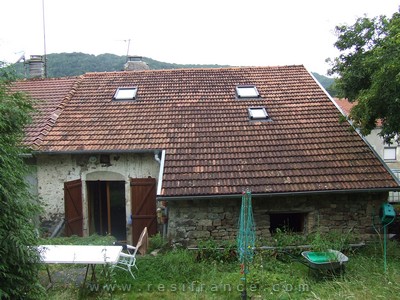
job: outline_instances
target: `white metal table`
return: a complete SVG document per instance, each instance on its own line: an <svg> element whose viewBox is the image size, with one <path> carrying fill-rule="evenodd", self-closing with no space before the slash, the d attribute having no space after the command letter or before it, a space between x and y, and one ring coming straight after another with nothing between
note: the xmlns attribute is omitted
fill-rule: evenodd
<svg viewBox="0 0 400 300"><path fill-rule="evenodd" d="M47 264L87 264L86 272L83 285L85 285L89 268L90 266L92 273L91 278L92 282L96 280L95 273L95 267L98 263L102 265L109 264L117 264L123 246L107 246L85 245L41 245L37 247L40 254L41 262ZM50 285L53 285L48 267L46 266L48 276L50 281Z"/></svg>

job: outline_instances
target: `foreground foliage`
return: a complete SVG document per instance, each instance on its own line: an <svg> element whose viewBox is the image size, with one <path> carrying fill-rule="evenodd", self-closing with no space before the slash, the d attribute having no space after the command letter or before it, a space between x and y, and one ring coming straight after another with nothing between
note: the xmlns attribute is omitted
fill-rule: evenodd
<svg viewBox="0 0 400 300"><path fill-rule="evenodd" d="M23 129L29 121L29 113L33 110L30 102L23 94L10 92L9 88L11 83L9 73L4 73L5 69L0 69L2 73L0 79L0 206L0 298L20 299L39 298L44 289L38 282L38 256L35 250L28 247L36 244L37 237L33 220L40 210L29 192L24 177L27 173L27 168L22 157L23 151L21 144L23 133Z"/></svg>
<svg viewBox="0 0 400 300"><path fill-rule="evenodd" d="M337 86L341 97L347 98L352 102L357 101L357 105L352 110L350 116L356 126L361 129L362 134L367 135L376 127L378 118L382 123L381 134L388 142L400 132L400 23L400 13L396 11L391 18L384 16L376 17L371 19L366 17L360 18L351 26L344 25L335 27L338 37L335 47L342 52L332 63L331 74L338 74Z"/></svg>

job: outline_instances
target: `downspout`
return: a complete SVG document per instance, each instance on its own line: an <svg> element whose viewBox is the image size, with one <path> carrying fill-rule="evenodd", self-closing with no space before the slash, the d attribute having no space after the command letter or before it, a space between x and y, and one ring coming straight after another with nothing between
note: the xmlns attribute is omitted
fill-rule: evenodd
<svg viewBox="0 0 400 300"><path fill-rule="evenodd" d="M161 194L162 184L163 175L164 171L165 154L165 150L162 150L161 153L161 159L159 156L160 152L155 152L155 156L154 157L156 161L160 164L158 179L157 188L157 193L156 191L157 196ZM168 223L163 223L163 230L162 235L164 239L166 238L167 234L167 229ZM168 208L166 205L164 208L164 212L165 216L168 216Z"/></svg>
<svg viewBox="0 0 400 300"><path fill-rule="evenodd" d="M155 160L160 164L161 164L161 160L159 156L160 153L159 152L155 152L154 155Z"/></svg>
<svg viewBox="0 0 400 300"><path fill-rule="evenodd" d="M160 164L158 180L157 187L157 196L161 194L162 184L164 168L165 156L165 150L162 150L161 153L161 159L159 156L160 152L156 151L154 156L155 160Z"/></svg>

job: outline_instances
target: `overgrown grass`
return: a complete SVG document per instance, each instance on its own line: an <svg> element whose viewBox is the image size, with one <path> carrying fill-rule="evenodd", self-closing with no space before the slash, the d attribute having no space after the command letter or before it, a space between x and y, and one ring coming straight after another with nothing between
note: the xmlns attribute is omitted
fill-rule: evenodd
<svg viewBox="0 0 400 300"><path fill-rule="evenodd" d="M106 278L100 274L100 267L97 272L99 291L90 291L90 286L85 288L65 285L57 285L48 292L48 299L202 299L239 299L244 282L240 273L240 265L235 261L225 261L212 258L208 259L198 259L198 251L192 250L171 250L154 257L149 255L139 257L137 263L139 270L135 274L137 279L132 279L128 273L115 268L113 275ZM373 243L360 250L345 252L349 259L344 276L338 276L330 278L321 278L310 273L308 268L299 262L301 258L300 253L294 253L295 257L283 261L276 257L274 251L267 251L257 252L255 256L247 278L247 286L248 296L254 296L262 299L396 299L400 293L400 248L398 242L391 241L388 246L387 264L388 270L384 273L382 248L379 242ZM110 286L115 290L110 292Z"/></svg>

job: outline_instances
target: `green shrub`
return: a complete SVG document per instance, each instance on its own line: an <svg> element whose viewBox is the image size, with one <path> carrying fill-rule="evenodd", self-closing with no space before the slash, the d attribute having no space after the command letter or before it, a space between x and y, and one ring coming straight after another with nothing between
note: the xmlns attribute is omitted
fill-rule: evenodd
<svg viewBox="0 0 400 300"><path fill-rule="evenodd" d="M304 234L300 233L293 232L289 230L281 229L277 228L275 234L274 232L273 238L274 246L279 247L283 247L300 245L304 245L307 241L306 242L306 237Z"/></svg>
<svg viewBox="0 0 400 300"><path fill-rule="evenodd" d="M9 75L2 70L0 78L0 207L0 299L24 299L41 298L44 291L38 280L38 273L40 265L38 252L32 247L36 243L37 233L34 222L40 211L38 203L30 194L25 178L29 170L22 158L22 154L26 154L22 146L23 130L30 120L29 115L32 110L32 104L27 97L20 93L11 93L9 89Z"/></svg>
<svg viewBox="0 0 400 300"><path fill-rule="evenodd" d="M333 249L335 250L342 251L348 249L350 242L355 239L355 235L350 235L350 232L344 233L337 231L333 230L323 234L319 231L309 235L308 240L310 241L311 247L313 251L325 251L329 249Z"/></svg>
<svg viewBox="0 0 400 300"><path fill-rule="evenodd" d="M234 242L226 241L222 241L218 243L213 240L208 240L206 241L200 241L198 244L198 248L199 248L197 256L197 260L202 261L211 261L224 263L224 262L228 263L233 262L238 260L236 250L236 245Z"/></svg>
<svg viewBox="0 0 400 300"><path fill-rule="evenodd" d="M167 248L168 244L169 243L165 240L163 238L160 233L157 233L157 234L149 238L149 247L148 251L149 253L157 249L165 250Z"/></svg>

